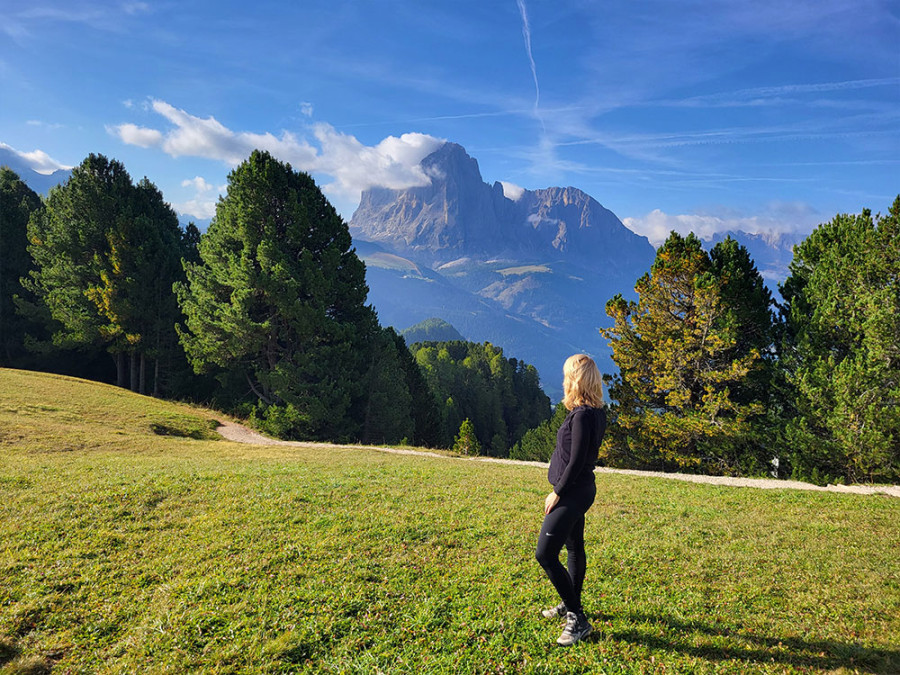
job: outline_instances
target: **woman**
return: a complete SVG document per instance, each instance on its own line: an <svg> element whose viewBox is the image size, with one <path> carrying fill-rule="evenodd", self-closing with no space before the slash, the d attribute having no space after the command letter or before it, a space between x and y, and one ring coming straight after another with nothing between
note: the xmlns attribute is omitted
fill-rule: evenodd
<svg viewBox="0 0 900 675"><path fill-rule="evenodd" d="M551 458L548 478L554 489L545 499L544 517L536 552L536 557L563 601L557 606L542 612L545 617L566 616L566 626L556 643L565 646L571 645L589 635L592 629L581 604L581 594L586 568L586 555L584 541L585 514L595 500L596 490L594 471L600 446L606 427L606 409L603 401L601 376L594 361L588 355L576 354L567 359L564 365L564 405L570 411L558 432L556 448ZM561 565L558 557L564 544L567 549L567 569Z"/></svg>

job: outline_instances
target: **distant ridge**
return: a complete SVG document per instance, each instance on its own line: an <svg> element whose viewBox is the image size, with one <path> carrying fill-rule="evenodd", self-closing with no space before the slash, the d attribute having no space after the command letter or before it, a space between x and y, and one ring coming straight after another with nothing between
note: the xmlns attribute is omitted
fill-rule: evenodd
<svg viewBox="0 0 900 675"><path fill-rule="evenodd" d="M416 324L400 332L407 344L411 345L417 342L431 341L436 342L465 341L465 338L449 323L440 318L432 317Z"/></svg>

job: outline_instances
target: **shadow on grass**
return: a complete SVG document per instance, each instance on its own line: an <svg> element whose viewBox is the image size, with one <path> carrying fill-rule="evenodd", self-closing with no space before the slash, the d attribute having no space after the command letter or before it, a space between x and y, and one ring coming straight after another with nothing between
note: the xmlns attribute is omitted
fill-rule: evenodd
<svg viewBox="0 0 900 675"><path fill-rule="evenodd" d="M803 668L814 668L822 670L835 670L842 668L883 675L900 673L900 650L865 647L859 644L824 640L806 640L795 637L774 637L722 626L713 626L694 621L686 621L663 615L629 614L615 617L637 626L629 628L606 628L601 631L610 639L643 645L655 649L677 652L713 661L732 660L771 664L778 663ZM666 635L662 637L654 631L641 630L640 625L664 626ZM698 634L708 637L698 640Z"/></svg>

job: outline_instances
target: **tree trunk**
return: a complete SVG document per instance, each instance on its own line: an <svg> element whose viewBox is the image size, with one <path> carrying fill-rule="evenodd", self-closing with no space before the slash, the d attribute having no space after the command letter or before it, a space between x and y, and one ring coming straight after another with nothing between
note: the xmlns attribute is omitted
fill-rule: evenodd
<svg viewBox="0 0 900 675"><path fill-rule="evenodd" d="M139 383L139 393L143 395L146 393L146 359L145 354L141 351L140 358Z"/></svg>
<svg viewBox="0 0 900 675"><path fill-rule="evenodd" d="M134 352L130 353L130 387L131 391L136 392L138 385L138 362L136 356Z"/></svg>
<svg viewBox="0 0 900 675"><path fill-rule="evenodd" d="M157 397L159 396L159 356L154 359L153 389L152 396Z"/></svg>
<svg viewBox="0 0 900 675"><path fill-rule="evenodd" d="M125 354L122 352L118 352L114 358L116 364L117 374L117 387L126 388L125 363Z"/></svg>

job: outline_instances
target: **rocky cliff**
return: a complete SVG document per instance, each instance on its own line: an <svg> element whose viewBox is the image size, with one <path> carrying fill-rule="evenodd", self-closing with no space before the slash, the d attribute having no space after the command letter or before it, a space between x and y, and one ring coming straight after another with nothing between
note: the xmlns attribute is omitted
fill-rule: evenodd
<svg viewBox="0 0 900 675"><path fill-rule="evenodd" d="M556 261L630 269L636 263L643 263L652 249L648 241L627 229L614 214L582 191L572 187L525 190L514 199L507 197L500 182L489 185L483 181L477 163L459 144L447 143L422 161L423 168L433 181L428 186L399 190L376 188L363 193L359 207L351 219L350 228L354 237L377 242L398 253L437 265L464 258L483 260L502 258L543 262Z"/></svg>
<svg viewBox="0 0 900 675"><path fill-rule="evenodd" d="M597 327L609 323L604 311L605 302L618 292L630 296L636 279L649 269L656 252L646 238L634 234L610 211L581 190L568 186L517 192L510 198L499 181L491 186L483 181L477 162L459 145L449 142L424 159L421 167L431 179L430 185L401 190L377 188L365 191L349 225L358 251L366 263L370 297L383 323L402 329L435 315L449 321L473 341L488 340L505 349L505 354L533 363L542 374L544 387L553 396L559 393L559 370L565 358L579 350L596 356L603 371L615 370Z"/></svg>

